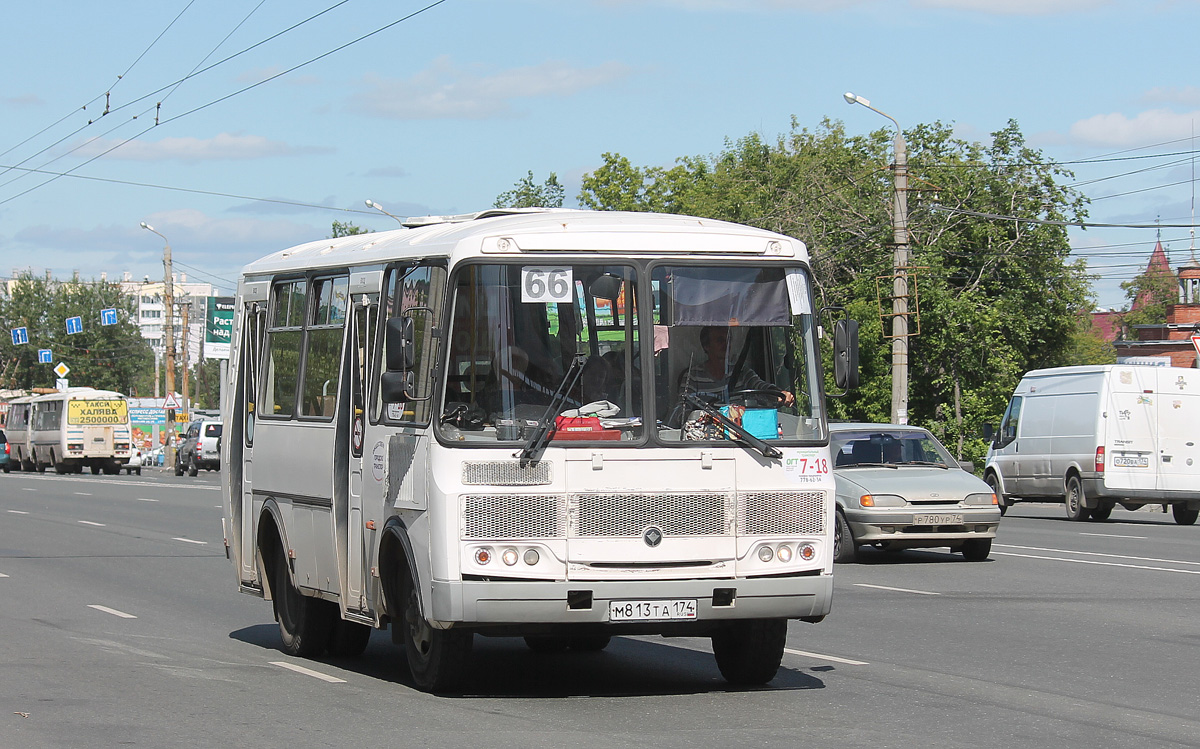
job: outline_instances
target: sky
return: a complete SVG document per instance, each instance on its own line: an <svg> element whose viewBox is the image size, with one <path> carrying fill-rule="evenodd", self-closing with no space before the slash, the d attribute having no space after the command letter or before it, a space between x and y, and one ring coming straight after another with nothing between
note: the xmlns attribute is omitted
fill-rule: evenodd
<svg viewBox="0 0 1200 749"><path fill-rule="evenodd" d="M566 206L575 206L581 179L613 151L640 165L671 165L680 157L719 153L726 141L757 132L772 139L796 123L813 130L826 118L842 121L850 135L891 127L888 120L841 97L851 90L907 127L939 121L953 125L957 137L980 142L1015 119L1030 145L1075 172L1066 182L1090 198L1089 222L1125 226L1070 229L1073 252L1088 261L1097 306L1119 308L1128 304L1119 284L1140 272L1160 235L1174 266L1187 261L1194 242L1194 133L1200 113L1200 81L1187 55L1200 21L1196 0L386 0L63 0L6 4L0 108L0 277L24 270L61 277L163 279L163 239L139 226L145 221L170 242L176 272L231 294L241 266L277 250L330 235L333 220L381 231L399 226L394 219L363 204L371 199L398 217L483 211L530 170L539 183L554 171L566 187Z"/></svg>

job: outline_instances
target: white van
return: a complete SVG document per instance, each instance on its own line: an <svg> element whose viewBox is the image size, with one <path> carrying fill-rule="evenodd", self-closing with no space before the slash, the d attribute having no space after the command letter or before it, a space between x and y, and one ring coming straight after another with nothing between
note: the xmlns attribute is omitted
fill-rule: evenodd
<svg viewBox="0 0 1200 749"><path fill-rule="evenodd" d="M1177 524L1195 524L1200 507L1200 369L1130 365L1104 365L1055 368L1029 371L1017 386L988 453L984 476L1006 508L1017 500L1063 502L1070 520L1107 519L1116 503L1131 510L1147 504L1170 504Z"/></svg>

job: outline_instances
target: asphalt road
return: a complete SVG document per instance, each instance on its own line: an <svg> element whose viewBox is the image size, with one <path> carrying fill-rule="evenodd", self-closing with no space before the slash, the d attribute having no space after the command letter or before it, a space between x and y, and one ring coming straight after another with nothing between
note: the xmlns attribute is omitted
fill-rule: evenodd
<svg viewBox="0 0 1200 749"><path fill-rule="evenodd" d="M815 746L822 747L1200 747L1200 527L1177 527L1168 514L1115 510L1109 523L1069 523L1055 505L1017 505L1004 519L989 562L972 563L940 550L891 553L864 551L862 563L837 567L833 613L821 624L791 624L783 670L766 689L732 689L719 677L706 639L618 638L601 654L536 654L515 639L476 638L475 666L467 695L433 696L414 690L387 633L377 631L362 659L306 661L282 654L269 603L238 593L233 569L223 555L216 473L187 478L148 468L141 476L65 476L14 473L0 476L0 749L50 747L316 746L651 747Z"/></svg>

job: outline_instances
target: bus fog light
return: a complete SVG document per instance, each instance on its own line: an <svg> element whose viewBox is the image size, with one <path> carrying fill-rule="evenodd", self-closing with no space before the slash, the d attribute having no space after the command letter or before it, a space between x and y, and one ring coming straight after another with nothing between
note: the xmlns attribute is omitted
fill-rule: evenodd
<svg viewBox="0 0 1200 749"><path fill-rule="evenodd" d="M506 566L512 566L516 564L519 558L517 550L513 548L508 548L503 551L502 556L502 560Z"/></svg>
<svg viewBox="0 0 1200 749"><path fill-rule="evenodd" d="M814 545L806 543L800 546L798 551L800 558L806 561L810 561L816 556L816 550Z"/></svg>
<svg viewBox="0 0 1200 749"><path fill-rule="evenodd" d="M485 547L483 547L476 550L475 555L475 560L478 565L486 565L492 560L492 549Z"/></svg>
<svg viewBox="0 0 1200 749"><path fill-rule="evenodd" d="M762 545L758 549L757 555L761 562L770 562L774 556L774 552L770 546L766 545Z"/></svg>
<svg viewBox="0 0 1200 749"><path fill-rule="evenodd" d="M781 562L786 563L791 561L793 554L791 547L787 546L781 546L777 551L778 558Z"/></svg>
<svg viewBox="0 0 1200 749"><path fill-rule="evenodd" d="M536 549L528 549L524 554L524 561L526 565L533 566L537 565L540 560L540 557Z"/></svg>

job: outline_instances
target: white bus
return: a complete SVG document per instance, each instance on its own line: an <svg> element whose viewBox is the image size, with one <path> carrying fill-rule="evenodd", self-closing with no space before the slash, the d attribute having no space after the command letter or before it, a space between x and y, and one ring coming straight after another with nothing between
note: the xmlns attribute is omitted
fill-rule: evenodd
<svg viewBox="0 0 1200 749"><path fill-rule="evenodd" d="M31 458L31 435L30 424L32 409L32 402L36 396L31 395L17 398L10 401L4 428L6 437L10 445L10 466L18 470L33 470L33 464Z"/></svg>
<svg viewBox="0 0 1200 749"><path fill-rule="evenodd" d="M373 628L388 628L405 651L414 684L432 692L461 686L474 636L522 636L532 649L600 650L616 635L711 636L718 668L731 683L765 683L778 672L790 618L817 623L829 612L833 587L834 494L807 249L790 237L720 221L670 215L527 209L410 220L405 229L312 242L266 256L245 268L239 282L223 436L225 543L243 592L272 600L286 653L303 656L360 654ZM728 383L704 375L709 358L721 358Z"/></svg>
<svg viewBox="0 0 1200 749"><path fill-rule="evenodd" d="M88 466L93 474L117 474L130 459L132 431L126 398L119 392L82 387L73 387L61 392L37 396L31 400L29 462L32 469L42 473L50 465L59 473L80 473Z"/></svg>

